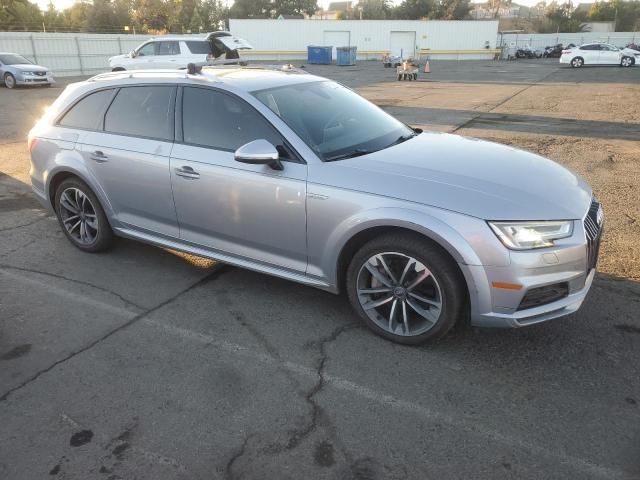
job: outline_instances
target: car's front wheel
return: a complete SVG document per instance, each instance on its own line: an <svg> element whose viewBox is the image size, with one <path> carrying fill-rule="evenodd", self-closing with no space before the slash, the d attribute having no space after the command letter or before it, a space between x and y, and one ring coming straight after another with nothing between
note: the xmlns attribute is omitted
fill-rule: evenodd
<svg viewBox="0 0 640 480"><path fill-rule="evenodd" d="M462 315L466 306L465 288L461 275L454 262L436 245L416 235L392 234L377 238L364 245L354 256L348 268L346 278L346 289L352 307L374 332L394 342L413 345L439 338L446 334Z"/></svg>
<svg viewBox="0 0 640 480"><path fill-rule="evenodd" d="M72 244L81 250L91 253L98 252L109 248L113 244L114 236L104 212L96 196L84 182L77 178L69 178L60 183L56 191L55 198L55 208L58 220L63 231Z"/></svg>
<svg viewBox="0 0 640 480"><path fill-rule="evenodd" d="M14 76L10 73L6 73L4 76L4 83L7 88L12 89L16 86L16 81Z"/></svg>
<svg viewBox="0 0 640 480"><path fill-rule="evenodd" d="M576 68L580 68L584 65L584 61L581 57L577 57L573 59L572 59L570 65L571 63L571 67Z"/></svg>
<svg viewBox="0 0 640 480"><path fill-rule="evenodd" d="M630 57L624 56L621 61L621 66L624 67L631 67L634 63L634 59Z"/></svg>

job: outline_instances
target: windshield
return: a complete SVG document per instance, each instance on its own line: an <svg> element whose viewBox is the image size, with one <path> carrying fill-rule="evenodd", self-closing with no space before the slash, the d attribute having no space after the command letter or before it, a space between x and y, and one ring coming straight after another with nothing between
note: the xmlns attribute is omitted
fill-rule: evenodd
<svg viewBox="0 0 640 480"><path fill-rule="evenodd" d="M33 63L21 55L13 54L2 54L0 57L0 63L5 65L28 64Z"/></svg>
<svg viewBox="0 0 640 480"><path fill-rule="evenodd" d="M411 129L347 88L331 81L308 82L252 92L255 97L279 116L312 149L324 160L329 161L361 155L383 149L411 137L416 134Z"/></svg>

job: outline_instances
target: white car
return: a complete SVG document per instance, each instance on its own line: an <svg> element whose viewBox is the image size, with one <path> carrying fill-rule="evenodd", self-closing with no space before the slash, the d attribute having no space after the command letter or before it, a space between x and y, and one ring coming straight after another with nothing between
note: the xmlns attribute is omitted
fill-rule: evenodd
<svg viewBox="0 0 640 480"><path fill-rule="evenodd" d="M109 65L112 71L148 69L185 69L189 63L227 63L231 61L237 63L239 58L238 50L244 50L253 48L249 43L226 32L213 32L204 37L188 36L166 36L150 39L127 54L114 56L109 59Z"/></svg>
<svg viewBox="0 0 640 480"><path fill-rule="evenodd" d="M604 43L589 43L580 46L571 48L563 51L559 61L562 64L568 64L575 68L579 68L585 65L619 65L625 67L629 67L635 64L637 58L631 49L620 49L612 45Z"/></svg>

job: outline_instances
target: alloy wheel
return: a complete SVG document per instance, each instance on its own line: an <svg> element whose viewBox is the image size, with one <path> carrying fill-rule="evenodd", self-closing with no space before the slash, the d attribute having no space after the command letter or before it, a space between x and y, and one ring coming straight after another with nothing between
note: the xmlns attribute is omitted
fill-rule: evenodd
<svg viewBox="0 0 640 480"><path fill-rule="evenodd" d="M96 211L89 197L79 189L74 187L69 187L62 192L59 202L61 220L68 234L77 242L82 245L90 245L95 241L98 234L99 225Z"/></svg>
<svg viewBox="0 0 640 480"><path fill-rule="evenodd" d="M407 336L415 336L425 333L437 324L441 316L443 301L442 292L438 281L429 269L418 259L398 252L383 252L371 256L361 267L358 274L356 287L358 300L366 315L382 329L394 335Z"/></svg>
<svg viewBox="0 0 640 480"><path fill-rule="evenodd" d="M632 59L628 57L624 57L622 60L621 65L624 67L630 67L632 64Z"/></svg>
<svg viewBox="0 0 640 480"><path fill-rule="evenodd" d="M11 74L7 74L4 79L6 87L10 89L14 88L15 86L15 79Z"/></svg>

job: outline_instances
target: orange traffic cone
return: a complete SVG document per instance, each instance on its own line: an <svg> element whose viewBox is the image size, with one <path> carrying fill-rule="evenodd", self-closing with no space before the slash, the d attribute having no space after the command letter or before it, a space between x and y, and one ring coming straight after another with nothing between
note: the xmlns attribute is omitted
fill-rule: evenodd
<svg viewBox="0 0 640 480"><path fill-rule="evenodd" d="M429 73L431 72L430 69L429 61L428 60L425 62L424 69L424 73Z"/></svg>

